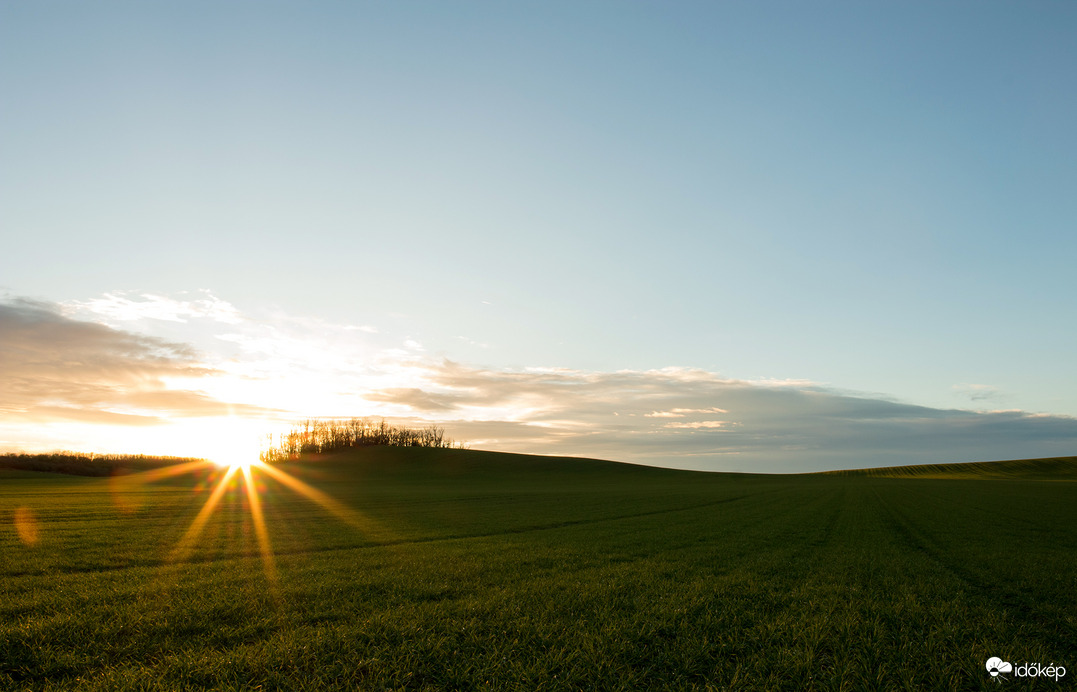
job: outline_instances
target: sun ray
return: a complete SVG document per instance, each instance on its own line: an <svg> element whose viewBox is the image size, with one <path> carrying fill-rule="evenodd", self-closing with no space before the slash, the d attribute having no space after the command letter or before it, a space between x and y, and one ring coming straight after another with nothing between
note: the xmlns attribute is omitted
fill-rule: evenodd
<svg viewBox="0 0 1077 692"><path fill-rule="evenodd" d="M187 556L214 510L227 489L228 483L239 467L234 465L226 471L221 479L183 537L179 541L171 556L171 561L179 561Z"/></svg>
<svg viewBox="0 0 1077 692"><path fill-rule="evenodd" d="M275 598L279 596L279 580L276 567L275 559L270 542L259 495L255 486L250 465L242 465L242 469L250 510L267 580Z"/></svg>
<svg viewBox="0 0 1077 692"><path fill-rule="evenodd" d="M259 461L251 464L253 468L265 473L295 492L300 494L319 505L342 521L358 529L369 535L377 531L374 523L368 518L346 506L323 492L309 485L289 474L269 464Z"/></svg>
<svg viewBox="0 0 1077 692"><path fill-rule="evenodd" d="M378 540L392 539L392 532L387 532L379 523L281 469L259 460L255 454L221 453L213 457L213 461L191 461L124 477L123 483L146 483L211 468L221 469L223 473L213 486L208 497L169 555L166 562L175 565L186 560L193 552L208 523L218 509L227 492L235 486L241 475L256 543L271 596L276 602L281 598L280 575L265 513L264 489L256 482L260 473L315 504L342 522L361 531L364 536Z"/></svg>
<svg viewBox="0 0 1077 692"><path fill-rule="evenodd" d="M216 467L212 462L205 460L195 460L158 468L118 477L123 483L148 483L188 473L202 469Z"/></svg>

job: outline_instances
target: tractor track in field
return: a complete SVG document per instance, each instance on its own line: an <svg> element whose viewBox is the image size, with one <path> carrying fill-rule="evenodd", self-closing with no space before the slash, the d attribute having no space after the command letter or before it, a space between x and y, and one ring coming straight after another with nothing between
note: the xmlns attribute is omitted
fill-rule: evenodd
<svg viewBox="0 0 1077 692"><path fill-rule="evenodd" d="M536 525L508 528L500 530L394 539L361 544L289 549L273 551L275 557L326 553L453 541L525 534L571 527L597 524L644 517L665 515L719 506L771 491L759 491L686 506L592 518L559 521ZM156 568L189 564L203 564L233 560L257 559L261 556L256 550L248 553L219 556L197 557L120 565L76 567L62 570L57 574L74 574L107 573L142 568ZM4 577L37 576L37 573L7 573Z"/></svg>
<svg viewBox="0 0 1077 692"><path fill-rule="evenodd" d="M1067 654L1077 655L1077 628L1058 616L1042 611L1033 600L994 581L986 579L981 575L950 557L943 551L937 548L907 516L882 498L878 492L874 491L877 503L886 513L884 520L892 529L900 542L926 557L991 602L1009 608L1021 619L1034 624L1047 633L1056 633L1053 637Z"/></svg>

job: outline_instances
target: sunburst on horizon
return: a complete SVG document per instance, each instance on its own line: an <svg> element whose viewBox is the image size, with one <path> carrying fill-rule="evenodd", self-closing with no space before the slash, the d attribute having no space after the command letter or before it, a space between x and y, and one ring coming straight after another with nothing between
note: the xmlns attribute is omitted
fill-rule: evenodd
<svg viewBox="0 0 1077 692"><path fill-rule="evenodd" d="M282 469L264 462L248 447L244 452L242 444L229 444L219 446L222 451L208 460L188 461L123 477L123 484L142 485L184 475L202 472L215 467L222 472L209 486L198 491L209 493L196 515L165 559L165 564L175 564L187 560L196 548L205 528L229 490L238 490L241 483L264 572L273 597L279 596L280 581L275 554L265 514L265 483L260 483L259 475L264 479L270 479L319 506L340 521L369 535L379 533L379 527L372 519Z"/></svg>

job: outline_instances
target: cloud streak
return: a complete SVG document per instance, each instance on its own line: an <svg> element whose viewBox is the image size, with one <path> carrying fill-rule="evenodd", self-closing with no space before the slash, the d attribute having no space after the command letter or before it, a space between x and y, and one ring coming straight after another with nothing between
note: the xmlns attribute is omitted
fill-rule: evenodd
<svg viewBox="0 0 1077 692"><path fill-rule="evenodd" d="M239 313L233 305L212 295L209 291L198 291L199 297L192 300L178 299L146 293L138 295L139 300L132 299L124 292L107 293L103 297L86 301L74 301L70 307L104 316L116 321L126 322L148 319L184 323L191 319L208 319L227 324L236 324L242 319Z"/></svg>

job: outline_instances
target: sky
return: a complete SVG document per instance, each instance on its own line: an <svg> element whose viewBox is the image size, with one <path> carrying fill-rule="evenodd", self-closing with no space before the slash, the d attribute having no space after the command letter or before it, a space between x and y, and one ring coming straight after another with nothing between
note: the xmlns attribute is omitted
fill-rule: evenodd
<svg viewBox="0 0 1077 692"><path fill-rule="evenodd" d="M245 452L303 417L371 417L441 427L471 448L588 456L683 468L776 472L1077 454L1077 273L1077 133L1077 6L1063 2L668 2L182 2L41 2L0 4L0 451L61 449L208 456Z"/></svg>

